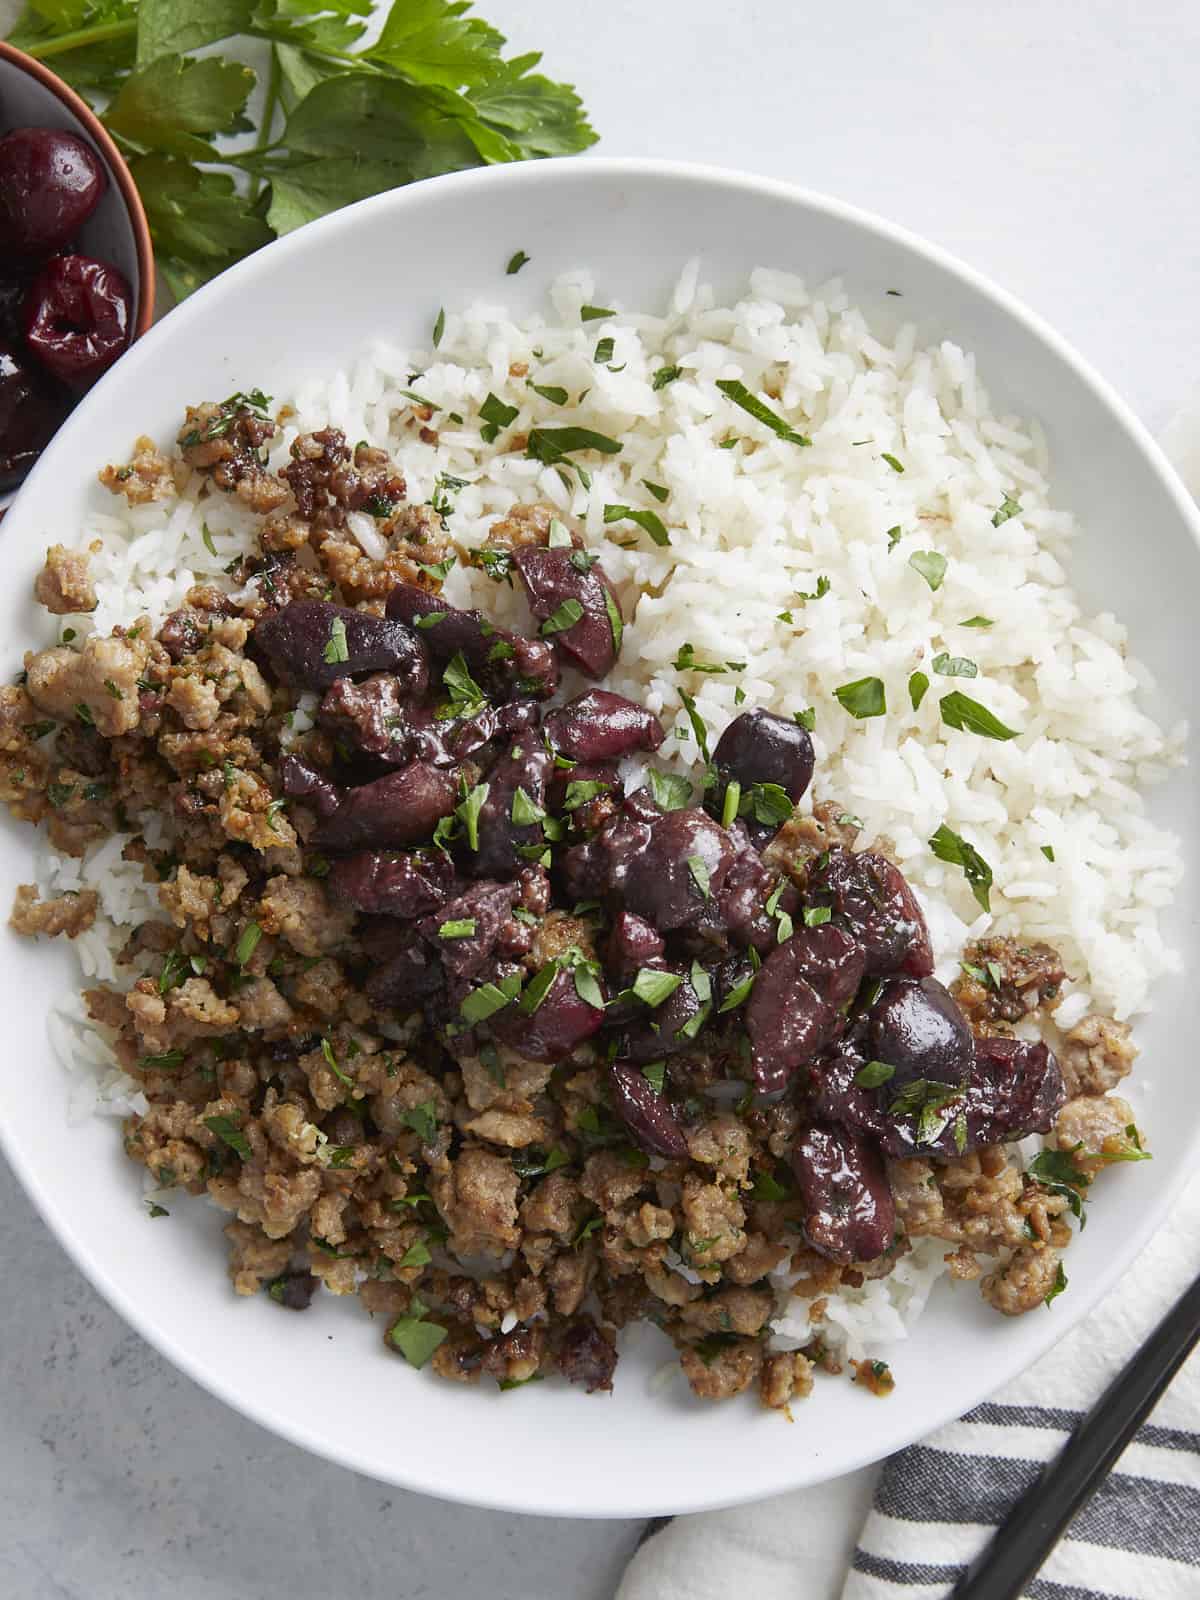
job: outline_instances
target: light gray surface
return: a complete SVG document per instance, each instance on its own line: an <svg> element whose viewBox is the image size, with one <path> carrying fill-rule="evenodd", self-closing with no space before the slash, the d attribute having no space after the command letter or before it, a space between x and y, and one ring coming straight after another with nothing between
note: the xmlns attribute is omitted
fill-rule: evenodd
<svg viewBox="0 0 1200 1600"><path fill-rule="evenodd" d="M1200 312L1200 222L1193 198L1198 153L1193 76L1200 49L1200 11L1187 0L1151 0L1135 13L1125 0L1009 0L998 8L947 0L882 0L854 7L802 8L790 0L617 0L603 8L555 0L487 0L480 8L520 48L543 48L548 72L576 81L604 138L602 153L700 159L785 177L868 207L927 235L998 279L1058 326L1157 429L1193 387ZM380 1487L284 1446L207 1397L130 1334L74 1271L0 1166L5 1296L0 1301L0 1595L30 1600L277 1600L342 1593L401 1600L427 1595L465 1600L598 1600L609 1595L637 1530L631 1524L556 1523L462 1510Z"/></svg>

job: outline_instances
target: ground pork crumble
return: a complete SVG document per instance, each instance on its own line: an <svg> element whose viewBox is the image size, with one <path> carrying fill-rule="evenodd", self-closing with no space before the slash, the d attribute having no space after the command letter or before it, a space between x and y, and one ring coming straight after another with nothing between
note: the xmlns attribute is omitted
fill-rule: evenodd
<svg viewBox="0 0 1200 1600"><path fill-rule="evenodd" d="M483 552L454 551L435 508L413 505L391 459L330 429L297 438L282 472L268 469L265 396L190 407L173 454L139 438L131 461L100 476L132 505L176 495L190 468L259 515L258 550L234 563L227 588L203 583L155 631L147 619L27 655L20 683L0 690L0 797L70 857L120 830L162 905L120 951L123 981L86 990L86 1008L149 1103L124 1125L125 1150L163 1189L208 1195L226 1211L232 1288L300 1312L319 1290L360 1296L393 1351L449 1380L516 1386L557 1372L589 1393L611 1390L621 1327L648 1318L670 1337L694 1394L717 1400L756 1386L763 1405L783 1412L838 1363L815 1337L803 1351L771 1348L776 1273L791 1271L817 1322L827 1296L892 1271L919 1237L944 1239L951 1271L1009 1316L1051 1300L1065 1283L1060 1257L1097 1173L1146 1154L1129 1105L1111 1093L1135 1057L1126 1026L1090 1015L1060 1037L1059 1057L1015 1037L1014 1024L1052 1021L1065 973L1053 949L993 938L968 948L952 995L935 982L921 915L887 853L854 851L855 826L836 805L793 809L808 782L754 782L754 806L740 810L736 738L718 745L716 815L620 787L614 757L662 742L656 719L600 689L550 709L563 665L600 679L620 648L620 610L602 569L548 507L520 507L495 525ZM540 631L524 638L438 601L445 564L456 557L525 584ZM46 900L23 884L11 917L21 934L77 937L95 925L99 897L90 889ZM87 552L51 547L35 596L53 614L89 613L97 603ZM960 1091L895 1064L930 1025L972 1068ZM653 904L637 903L629 862L652 839ZM1023 1169L1008 1142L1035 1128L1050 1135L1042 1157ZM853 1363L853 1381L881 1396L894 1382L884 1362ZM315 727L291 731L299 692L323 692ZM375 560L355 540L351 518L366 514L387 551ZM170 844L153 848L139 826L153 812Z"/></svg>

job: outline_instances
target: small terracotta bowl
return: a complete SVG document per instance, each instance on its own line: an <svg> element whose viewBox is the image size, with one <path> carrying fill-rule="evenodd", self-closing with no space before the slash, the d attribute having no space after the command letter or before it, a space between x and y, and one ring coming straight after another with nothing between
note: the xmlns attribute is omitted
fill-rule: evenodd
<svg viewBox="0 0 1200 1600"><path fill-rule="evenodd" d="M65 130L83 137L99 155L110 181L97 209L80 233L79 248L84 253L110 263L122 272L134 291L134 310L131 341L149 329L154 317L155 277L151 237L142 202L125 161L102 123L79 95L40 62L0 40L0 135L15 127L42 126ZM0 496L0 514L17 490Z"/></svg>

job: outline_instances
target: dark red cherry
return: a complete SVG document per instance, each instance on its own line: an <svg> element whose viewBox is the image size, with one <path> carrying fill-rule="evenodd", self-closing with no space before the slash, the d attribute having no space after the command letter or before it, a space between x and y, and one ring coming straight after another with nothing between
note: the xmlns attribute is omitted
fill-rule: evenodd
<svg viewBox="0 0 1200 1600"><path fill-rule="evenodd" d="M17 128L0 138L0 259L34 261L42 259L65 247L95 210L108 184L106 173L93 149L80 137L62 130L42 128Z"/></svg>
<svg viewBox="0 0 1200 1600"><path fill-rule="evenodd" d="M33 280L27 299L25 335L29 351L45 370L73 388L84 388L96 380L124 350L129 340L132 293L122 273L105 263L80 255L53 257Z"/></svg>
<svg viewBox="0 0 1200 1600"><path fill-rule="evenodd" d="M0 492L13 488L26 474L59 425L67 409L65 402L37 371L23 353L9 345L0 343Z"/></svg>

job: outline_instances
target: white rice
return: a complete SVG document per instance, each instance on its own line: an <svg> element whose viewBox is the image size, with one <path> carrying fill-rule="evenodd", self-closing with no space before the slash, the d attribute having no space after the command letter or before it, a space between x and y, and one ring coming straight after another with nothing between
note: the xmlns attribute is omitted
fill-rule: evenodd
<svg viewBox="0 0 1200 1600"><path fill-rule="evenodd" d="M272 456L281 463L295 434L331 424L394 453L416 501L430 498L441 473L463 480L448 525L460 546L480 545L493 519L519 501L548 500L576 519L619 587L628 624L613 687L643 701L679 734L663 751L678 770L695 772L699 751L681 707L680 686L691 693L714 741L742 702L788 713L814 708L815 798L834 797L865 824L860 844L884 834L926 909L944 980L954 975L964 942L987 932L1047 940L1060 949L1071 977L1059 1016L1068 1027L1092 1007L1126 1019L1145 1009L1154 979L1180 965L1158 926L1181 875L1179 843L1146 817L1141 790L1182 759L1183 727L1164 732L1138 705L1151 675L1126 654L1126 631L1111 612L1085 617L1067 578L1074 519L1050 503L1044 441L1036 424L993 412L970 355L948 341L919 349L912 325L883 341L834 281L811 290L794 276L757 269L736 306L717 306L689 263L663 316L629 312L581 321L603 292L583 270L554 282L547 314L518 324L499 303L448 311L437 350L371 349L345 371L301 387ZM70 624L103 632L146 611L156 622L248 545L253 520L229 497L205 497L195 479L178 500L125 510L115 497L81 537L98 540L99 610ZM43 856L39 875L47 893L90 883L101 890L103 917L76 945L88 978L112 979L112 952L133 925L158 912L155 894L109 840L80 862ZM853 1354L907 1326L921 1309L944 1252L934 1241L904 1258L891 1276L830 1298L824 1331ZM74 1005L52 1023L59 1053L94 1077L101 1106L123 1112L139 1100ZM571 424L618 439L621 453L580 455L591 482L507 448L515 435ZM975 846L994 871L990 914L981 910L958 867L937 861L926 842L943 823ZM1021 736L1003 743L944 725L939 698L957 688L979 701ZM520 594L460 566L447 582L448 598L525 621ZM776 436L715 388L720 379L739 380L812 441L807 447ZM859 721L841 707L834 689L869 675L884 681L888 714ZM606 505L656 511L671 531L664 549L627 519L605 524ZM493 445L483 442L478 410L490 391L518 412ZM436 404L437 443L422 443L407 388ZM807 1304L794 1300L777 1330L784 1344L808 1338ZM678 673L672 664L685 643L702 662L745 664L720 674ZM977 662L977 678L938 676L931 663L940 652ZM934 551L948 563L935 591L909 562L915 553ZM910 706L909 677L921 670L931 682L919 711ZM351 528L371 556L381 553L371 518ZM526 379L569 392L565 406L538 395ZM655 372L678 366L677 380L655 388ZM599 340L613 341L608 361L594 360ZM1007 496L1021 509L995 524Z"/></svg>

